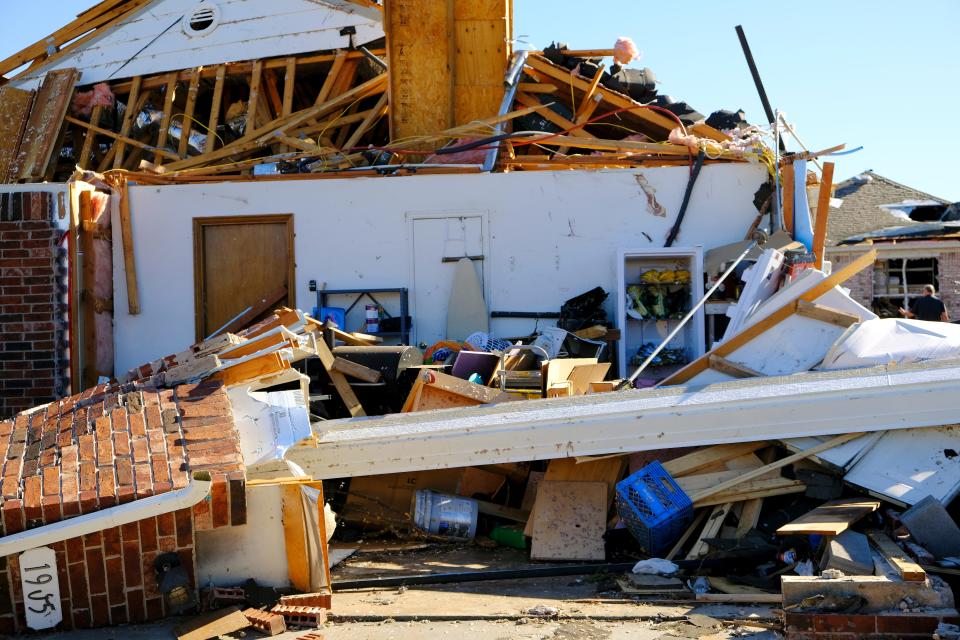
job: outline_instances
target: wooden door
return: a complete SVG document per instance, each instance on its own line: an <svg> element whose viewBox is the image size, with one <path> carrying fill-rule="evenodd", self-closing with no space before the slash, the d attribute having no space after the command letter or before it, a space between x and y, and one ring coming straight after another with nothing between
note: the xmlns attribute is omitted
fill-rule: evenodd
<svg viewBox="0 0 960 640"><path fill-rule="evenodd" d="M291 306L295 299L292 290L294 284L293 215L266 215L204 218L194 218L196 332L198 341L212 334L252 307L256 309L262 307L262 317L278 306Z"/></svg>

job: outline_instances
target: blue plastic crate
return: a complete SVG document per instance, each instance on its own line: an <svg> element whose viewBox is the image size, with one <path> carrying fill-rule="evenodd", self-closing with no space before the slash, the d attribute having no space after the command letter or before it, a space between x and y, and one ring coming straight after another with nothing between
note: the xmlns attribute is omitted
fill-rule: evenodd
<svg viewBox="0 0 960 640"><path fill-rule="evenodd" d="M646 552L652 556L657 556L668 550L683 533L693 519L693 506L690 499L659 462L655 461L616 484L617 509L621 519Z"/></svg>

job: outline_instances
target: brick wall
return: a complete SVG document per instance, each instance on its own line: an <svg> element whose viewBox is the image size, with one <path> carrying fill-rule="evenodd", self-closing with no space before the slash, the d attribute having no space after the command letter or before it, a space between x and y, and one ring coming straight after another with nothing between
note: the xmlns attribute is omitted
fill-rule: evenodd
<svg viewBox="0 0 960 640"><path fill-rule="evenodd" d="M61 234L53 225L54 193L0 193L0 344L0 418L7 417L19 411L63 396L67 392L69 375L67 365L65 321L65 251L57 245Z"/></svg>
<svg viewBox="0 0 960 640"><path fill-rule="evenodd" d="M940 296L946 307L951 320L960 320L960 251L937 250L936 242L931 242L930 249L913 251L907 258L922 258L933 257L938 260ZM874 289L873 270L868 267L842 285L850 289L853 299L871 309ZM859 254L835 254L827 258L832 261L835 272L861 255ZM887 259L884 245L877 245L880 260ZM901 252L897 252L889 257L901 258L905 255ZM889 248L895 251L895 246Z"/></svg>
<svg viewBox="0 0 960 640"><path fill-rule="evenodd" d="M960 623L960 617L956 616L929 614L901 614L897 613L876 615L866 614L790 613L784 615L784 623L787 640L887 640L928 639L932 637L939 623L956 624Z"/></svg>
<svg viewBox="0 0 960 640"><path fill-rule="evenodd" d="M0 422L0 463L2 467L0 535L8 535L187 486L190 472L207 471L213 480L209 497L191 508L51 545L56 552L65 628L79 628L157 619L166 614L153 566L160 552L175 551L193 582L195 565L193 531L246 523L245 483L238 438L229 401L220 384L208 382L169 389L142 389L132 384L119 388L98 387L51 404L45 409ZM0 634L24 629L24 599L15 555L0 560Z"/></svg>

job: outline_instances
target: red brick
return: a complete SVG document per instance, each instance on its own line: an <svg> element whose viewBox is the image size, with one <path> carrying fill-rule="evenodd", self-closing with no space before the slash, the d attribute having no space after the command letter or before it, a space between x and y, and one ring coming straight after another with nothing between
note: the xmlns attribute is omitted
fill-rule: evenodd
<svg viewBox="0 0 960 640"><path fill-rule="evenodd" d="M125 432L119 432L114 434L114 441L115 455L120 456L128 456L131 454L130 439L129 434Z"/></svg>
<svg viewBox="0 0 960 640"><path fill-rule="evenodd" d="M935 616L917 615L879 615L874 617L876 625L876 632L881 633L896 634L900 635L907 634L923 634L932 635L936 629L939 623L939 618Z"/></svg>
<svg viewBox="0 0 960 640"><path fill-rule="evenodd" d="M116 504L116 486L114 474L114 469L111 467L100 467L98 471L99 488L98 495L101 508L107 508Z"/></svg>
<svg viewBox="0 0 960 640"><path fill-rule="evenodd" d="M58 467L43 468L42 483L43 496L52 496L60 494L60 471Z"/></svg>
<svg viewBox="0 0 960 640"><path fill-rule="evenodd" d="M193 513L194 525L197 531L205 531L213 528L213 524L211 510L211 499L209 496L206 500L202 500L193 507Z"/></svg>
<svg viewBox="0 0 960 640"><path fill-rule="evenodd" d="M143 413L132 413L128 415L129 421L129 427L131 436L136 437L146 436L146 427L144 415Z"/></svg>
<svg viewBox="0 0 960 640"><path fill-rule="evenodd" d="M42 517L41 504L41 499L42 495L41 488L41 480L40 476L29 476L24 479L24 505L25 515L27 520L37 520Z"/></svg>
<svg viewBox="0 0 960 640"><path fill-rule="evenodd" d="M72 473L77 472L79 468L78 464L79 456L79 447L73 444L61 448L61 472Z"/></svg>
<svg viewBox="0 0 960 640"><path fill-rule="evenodd" d="M123 504L130 502L136 498L135 487L127 485L118 487L117 494L118 503Z"/></svg>
<svg viewBox="0 0 960 640"><path fill-rule="evenodd" d="M96 459L95 444L95 438L93 434L85 434L79 436L78 440L79 446L79 456L81 461L92 461Z"/></svg>
<svg viewBox="0 0 960 640"><path fill-rule="evenodd" d="M102 594L106 594L106 575L105 571L103 553L100 548L86 549L86 558L88 577L88 584L91 595Z"/></svg>
<svg viewBox="0 0 960 640"><path fill-rule="evenodd" d="M79 488L81 492L91 491L95 491L97 487L97 471L94 462L90 461L84 461L79 464L80 473L79 474Z"/></svg>
<svg viewBox="0 0 960 640"><path fill-rule="evenodd" d="M62 520L61 503L61 499L59 495L55 495L53 496L44 496L41 501L43 517L43 521L48 524Z"/></svg>
<svg viewBox="0 0 960 640"><path fill-rule="evenodd" d="M103 542L103 537L100 531L88 534L83 537L85 548L89 549L94 548L102 548Z"/></svg>
<svg viewBox="0 0 960 640"><path fill-rule="evenodd" d="M84 545L82 537L76 537L66 540L66 550L68 563L81 562L85 559Z"/></svg>
<svg viewBox="0 0 960 640"><path fill-rule="evenodd" d="M74 609L72 613L74 628L79 629L88 628L92 625L89 608L84 608L82 609Z"/></svg>
<svg viewBox="0 0 960 640"><path fill-rule="evenodd" d="M170 536L175 535L175 521L173 513L165 513L157 516L156 519L158 531L158 536Z"/></svg>
<svg viewBox="0 0 960 640"><path fill-rule="evenodd" d="M107 558L105 562L107 576L108 596L110 605L118 605L125 604L125 588L123 576L123 560L119 557Z"/></svg>
<svg viewBox="0 0 960 640"><path fill-rule="evenodd" d="M159 596L161 595L158 588L155 565L155 561L159 553L155 551L141 553L141 557L143 573L143 583L145 596L147 599Z"/></svg>
<svg viewBox="0 0 960 640"><path fill-rule="evenodd" d="M98 495L96 491L85 491L81 490L80 495L81 512L84 514L91 513L98 510Z"/></svg>
<svg viewBox="0 0 960 640"><path fill-rule="evenodd" d="M70 578L70 586L71 600L74 608L85 608L89 607L88 598L88 587L86 577L86 568L82 561L77 563L73 563L68 566L68 571Z"/></svg>
<svg viewBox="0 0 960 640"><path fill-rule="evenodd" d="M229 403L225 397L217 397L212 400L181 402L178 406L180 414L184 419L184 425L188 424L189 419L198 418L206 418L231 416L232 412Z"/></svg>
<svg viewBox="0 0 960 640"><path fill-rule="evenodd" d="M221 477L215 480L211 486L211 498L212 526L215 528L226 526L230 524L229 511L228 485L225 479Z"/></svg>
<svg viewBox="0 0 960 640"><path fill-rule="evenodd" d="M144 438L134 438L131 443L134 462L138 463L149 462L149 454L148 441Z"/></svg>
<svg viewBox="0 0 960 640"><path fill-rule="evenodd" d="M130 623L142 622L146 621L146 613L143 589L128 590L126 595L127 599L127 610Z"/></svg>
<svg viewBox="0 0 960 640"><path fill-rule="evenodd" d="M172 535L168 536L160 536L158 539L158 547L161 552L174 552L177 548L177 544L176 537Z"/></svg>
<svg viewBox="0 0 960 640"><path fill-rule="evenodd" d="M108 558L120 555L122 549L121 544L121 532L119 527L112 527L101 532L103 540L104 555Z"/></svg>
<svg viewBox="0 0 960 640"><path fill-rule="evenodd" d="M133 469L133 465L130 458L122 457L124 458L117 458L115 462L118 486L128 486L132 487L135 485Z"/></svg>
<svg viewBox="0 0 960 640"><path fill-rule="evenodd" d="M229 488L230 502L231 526L237 526L246 524L246 506L245 481L243 472L238 472L229 473Z"/></svg>
<svg viewBox="0 0 960 640"><path fill-rule="evenodd" d="M129 619L127 614L127 610L124 597L124 603L110 608L111 624L116 625L124 625L128 623Z"/></svg>
<svg viewBox="0 0 960 640"><path fill-rule="evenodd" d="M125 541L122 543L123 549L123 561L125 576L125 583L127 588L134 587L138 587L143 584L141 572L141 567L139 545L138 541Z"/></svg>
<svg viewBox="0 0 960 640"><path fill-rule="evenodd" d="M11 499L4 500L2 505L3 521L5 535L11 535L23 531L25 526L22 499Z"/></svg>
<svg viewBox="0 0 960 640"><path fill-rule="evenodd" d="M153 597L155 598L148 599L146 603L148 619L152 621L161 619L165 616L164 603L163 599L159 597Z"/></svg>
<svg viewBox="0 0 960 640"><path fill-rule="evenodd" d="M174 513L176 525L176 529L177 543L179 548L190 547L193 545L193 536L192 515L190 509L181 509Z"/></svg>
<svg viewBox="0 0 960 640"><path fill-rule="evenodd" d="M97 455L96 459L98 466L102 467L104 466L113 464L114 458L113 444L111 439L108 435L106 438L98 435L97 446Z"/></svg>
<svg viewBox="0 0 960 640"><path fill-rule="evenodd" d="M3 478L2 483L0 486L0 493L5 501L7 499L17 498L19 495L20 480L18 476L12 476Z"/></svg>
<svg viewBox="0 0 960 640"><path fill-rule="evenodd" d="M140 538L142 554L157 550L157 538L158 536L156 522L156 518L147 518L139 522Z"/></svg>

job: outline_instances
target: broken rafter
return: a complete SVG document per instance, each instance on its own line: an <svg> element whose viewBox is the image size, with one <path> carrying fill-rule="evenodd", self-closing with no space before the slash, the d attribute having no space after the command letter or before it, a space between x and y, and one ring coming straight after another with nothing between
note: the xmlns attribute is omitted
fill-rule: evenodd
<svg viewBox="0 0 960 640"><path fill-rule="evenodd" d="M64 121L84 128L92 132L112 138L120 142L173 159L179 159L176 154L168 150L152 146L135 139L124 136L77 119L70 116L65 116Z"/></svg>

